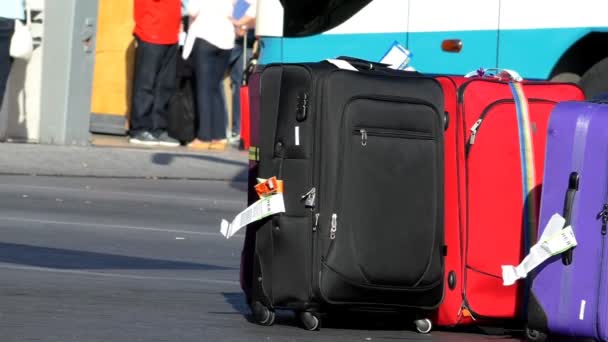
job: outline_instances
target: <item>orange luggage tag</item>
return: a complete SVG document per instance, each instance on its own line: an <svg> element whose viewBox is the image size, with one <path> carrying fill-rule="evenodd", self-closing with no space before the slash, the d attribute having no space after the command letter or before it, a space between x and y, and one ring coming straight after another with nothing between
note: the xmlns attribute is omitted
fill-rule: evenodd
<svg viewBox="0 0 608 342"><path fill-rule="evenodd" d="M259 195L260 199L251 205L235 217L231 223L226 220L222 220L220 227L220 233L227 238L234 236L240 229L251 223L272 215L285 212L283 193L283 181L276 179L276 176L269 179L258 179L259 184L255 186L256 193Z"/></svg>
<svg viewBox="0 0 608 342"><path fill-rule="evenodd" d="M278 180L274 176L269 179L265 180L261 179L258 179L259 183L255 187L256 192L260 198L262 198L279 193L283 193L283 180Z"/></svg>

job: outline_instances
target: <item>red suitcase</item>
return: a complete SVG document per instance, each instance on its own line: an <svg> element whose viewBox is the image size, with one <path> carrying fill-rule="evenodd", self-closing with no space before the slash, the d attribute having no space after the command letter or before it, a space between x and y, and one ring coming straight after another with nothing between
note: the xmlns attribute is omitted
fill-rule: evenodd
<svg viewBox="0 0 608 342"><path fill-rule="evenodd" d="M452 312L458 312L462 304L462 297L454 294L463 292L462 282L456 280L463 275L461 249L461 229L464 225L463 206L464 202L465 186L463 174L464 174L464 139L458 136L462 131L461 127L463 120L457 108L457 92L460 85L469 79L462 77L455 77L441 76L436 78L443 88L445 100L444 100L447 117L449 121L444 136L445 178L445 242L448 248L444 263L446 272L444 299L435 316L435 323L439 325L452 325L456 323L455 316Z"/></svg>
<svg viewBox="0 0 608 342"><path fill-rule="evenodd" d="M437 77L444 88L446 103L452 121L445 137L446 168L446 243L448 251L445 263L446 289L443 303L436 312L435 323L442 326L469 324L476 320L512 320L519 317L523 319L524 282L506 288L502 283L501 265L516 265L522 260L536 230L548 119L552 109L557 102L584 99L583 93L576 85L544 82L509 82L493 78L477 77L470 79Z"/></svg>
<svg viewBox="0 0 608 342"><path fill-rule="evenodd" d="M258 148L260 139L259 133L260 111L260 98L261 74L262 68L256 68L248 78L247 93L252 94L247 99L247 134L246 138L242 137L244 143L247 147L249 157L248 170L248 195L247 203L253 203L258 199L258 195L255 190L255 185L257 184L258 170L259 152ZM253 265L253 257L255 242L255 235L259 222L255 222L247 226L244 244L241 254L240 281L241 287L245 294L247 299L247 303L250 303L250 296L253 285L252 280L253 269L246 265ZM242 125L242 132L245 132Z"/></svg>
<svg viewBox="0 0 608 342"><path fill-rule="evenodd" d="M250 106L249 85L243 85L240 89L240 100L241 106L240 121L240 134L244 150L249 150L250 146Z"/></svg>

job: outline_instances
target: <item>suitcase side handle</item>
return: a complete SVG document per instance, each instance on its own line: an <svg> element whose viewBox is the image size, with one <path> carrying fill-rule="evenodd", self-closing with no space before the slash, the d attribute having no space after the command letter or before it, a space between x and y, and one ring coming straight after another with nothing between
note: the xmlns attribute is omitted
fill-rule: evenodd
<svg viewBox="0 0 608 342"><path fill-rule="evenodd" d="M576 193L579 188L580 177L578 172L571 172L568 183L568 189L566 193L564 204L563 216L566 220L564 226L567 227L571 225L572 211L573 206ZM565 266L572 264L573 254L573 247L562 254L562 262Z"/></svg>
<svg viewBox="0 0 608 342"><path fill-rule="evenodd" d="M475 77L488 78L493 78L505 81L510 81L519 82L524 81L520 74L513 70L508 69L494 68L489 68L487 69L481 68L476 70L475 70L468 73L463 77L468 78Z"/></svg>

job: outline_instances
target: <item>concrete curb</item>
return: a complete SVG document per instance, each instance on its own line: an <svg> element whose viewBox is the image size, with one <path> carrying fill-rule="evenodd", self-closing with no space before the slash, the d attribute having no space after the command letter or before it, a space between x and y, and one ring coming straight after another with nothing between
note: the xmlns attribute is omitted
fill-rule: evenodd
<svg viewBox="0 0 608 342"><path fill-rule="evenodd" d="M159 148L151 149L116 147L74 146L64 146L29 144L4 143L0 145L0 174L17 174L59 176L138 178L195 179L233 181L247 181L247 152L232 150L227 150L223 152L210 152L202 153L192 152L182 147L169 149Z"/></svg>

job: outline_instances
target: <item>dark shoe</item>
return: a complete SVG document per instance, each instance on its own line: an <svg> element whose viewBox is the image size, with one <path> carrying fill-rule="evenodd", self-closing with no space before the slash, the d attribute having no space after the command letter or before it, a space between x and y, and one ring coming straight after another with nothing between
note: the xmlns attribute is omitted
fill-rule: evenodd
<svg viewBox="0 0 608 342"><path fill-rule="evenodd" d="M131 136L129 140L130 143L135 144L149 146L157 146L159 145L159 141L151 132L147 131L140 131Z"/></svg>
<svg viewBox="0 0 608 342"><path fill-rule="evenodd" d="M166 132L161 132L157 137L159 144L159 145L169 147L175 147L180 146L180 142L177 140L169 136L167 132L165 131Z"/></svg>

